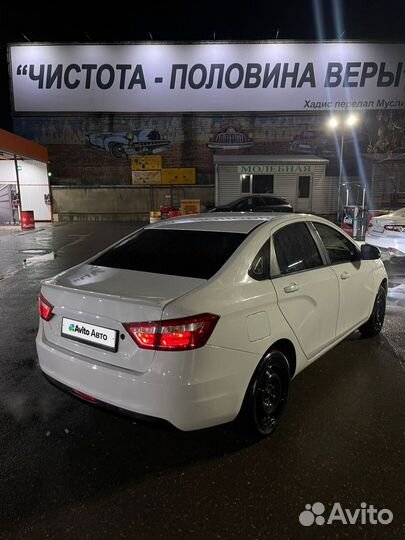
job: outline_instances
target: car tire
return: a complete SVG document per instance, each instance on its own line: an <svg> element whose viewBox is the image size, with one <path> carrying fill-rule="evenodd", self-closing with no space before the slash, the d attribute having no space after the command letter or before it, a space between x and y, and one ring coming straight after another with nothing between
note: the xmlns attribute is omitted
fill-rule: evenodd
<svg viewBox="0 0 405 540"><path fill-rule="evenodd" d="M281 416L284 411L287 401L290 378L289 365L288 360L284 353L274 348L262 359L255 372L249 384L239 418L244 432L256 439L265 437L273 433L278 425Z"/></svg>
<svg viewBox="0 0 405 540"><path fill-rule="evenodd" d="M367 322L362 325L359 329L360 332L363 337L371 337L375 336L379 334L383 326L385 316L386 308L386 300L387 292L384 286L380 285L376 298L374 303L373 310Z"/></svg>

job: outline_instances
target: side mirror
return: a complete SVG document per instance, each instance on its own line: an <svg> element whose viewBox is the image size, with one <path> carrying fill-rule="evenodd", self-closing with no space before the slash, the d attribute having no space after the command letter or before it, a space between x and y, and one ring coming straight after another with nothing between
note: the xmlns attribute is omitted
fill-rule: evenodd
<svg viewBox="0 0 405 540"><path fill-rule="evenodd" d="M361 246L361 259L364 260L374 260L379 259L381 258L381 254L380 249L376 247L368 244L365 244Z"/></svg>

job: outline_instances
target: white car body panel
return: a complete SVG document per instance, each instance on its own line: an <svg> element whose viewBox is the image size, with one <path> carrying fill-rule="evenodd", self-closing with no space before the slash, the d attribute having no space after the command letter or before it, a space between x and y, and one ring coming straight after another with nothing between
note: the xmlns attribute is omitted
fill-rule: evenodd
<svg viewBox="0 0 405 540"><path fill-rule="evenodd" d="M336 275L339 285L339 313L336 334L339 337L358 327L360 322L365 322L369 317L374 299L374 281L373 272L370 271L371 261L359 261L355 263L345 263L334 265L331 268Z"/></svg>
<svg viewBox="0 0 405 540"><path fill-rule="evenodd" d="M259 215L214 214L200 216L189 216L165 221L147 228L221 231L250 233L248 237L215 275L207 280L93 266L87 262L44 282L41 293L54 307L54 316L48 323L40 318L37 345L40 368L56 382L127 411L163 419L183 430L199 429L233 420L239 412L250 380L263 355L279 340L287 340L295 351L296 368L295 375L369 318L379 286L387 276L381 260L358 262L362 269L357 275L352 263L323 267L273 279L257 281L246 273L255 256L274 230L298 221L316 221L327 224L344 233L329 222L315 216L291 214ZM198 349L180 352L139 349L121 323L186 317L203 313L211 313L221 316L206 345ZM65 338L61 334L62 317L117 330L125 336L115 353ZM291 281L299 283L299 295L285 293L284 289ZM342 286L339 274L347 270L351 275Z"/></svg>
<svg viewBox="0 0 405 540"><path fill-rule="evenodd" d="M118 352L103 351L88 344L75 341L68 341L61 334L62 317L66 317L76 320L123 332L122 322L161 320L163 306L174 298L205 283L204 280L171 276L170 282L162 275L98 267L85 264L80 267L76 267L49 280L43 285L42 292L49 302L54 305L54 316L44 327L44 337L48 343L63 347L67 347L78 354L119 367L131 369L138 372L144 372L151 366L155 351L137 349L130 340L121 341ZM94 284L91 275L95 279Z"/></svg>
<svg viewBox="0 0 405 540"><path fill-rule="evenodd" d="M306 356L310 359L336 339L336 326L339 310L339 285L335 274L330 267L322 267L313 270L287 276L281 276L272 280L278 297L278 304L286 320L295 334Z"/></svg>
<svg viewBox="0 0 405 540"><path fill-rule="evenodd" d="M371 220L370 226L366 233L365 238L366 243L380 248L382 251L383 258L398 257L405 257L405 209L404 208L382 216L376 217ZM387 225L398 225L404 227L404 232L394 231L390 231L383 228Z"/></svg>

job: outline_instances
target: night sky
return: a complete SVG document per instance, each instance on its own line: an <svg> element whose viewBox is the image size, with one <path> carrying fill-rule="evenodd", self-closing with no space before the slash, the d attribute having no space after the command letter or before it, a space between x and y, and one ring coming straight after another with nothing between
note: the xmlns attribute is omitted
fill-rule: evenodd
<svg viewBox="0 0 405 540"><path fill-rule="evenodd" d="M405 41L405 0L296 0L225 2L182 2L134 1L130 3L109 0L98 3L82 2L80 7L71 2L36 3L26 5L3 3L0 8L0 45L1 63L0 126L11 130L9 110L8 77L6 55L6 44L12 42L81 42L148 41L152 39L158 41L242 40L293 39L301 40L342 39Z"/></svg>

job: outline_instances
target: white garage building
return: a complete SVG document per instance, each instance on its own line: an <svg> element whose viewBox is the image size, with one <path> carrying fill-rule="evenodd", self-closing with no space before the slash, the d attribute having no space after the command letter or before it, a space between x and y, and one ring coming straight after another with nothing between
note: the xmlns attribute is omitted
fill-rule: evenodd
<svg viewBox="0 0 405 540"><path fill-rule="evenodd" d="M34 142L0 129L0 225L17 223L21 219L21 212L33 211L35 221L51 221L52 217L51 199L48 172L48 152L46 148Z"/></svg>
<svg viewBox="0 0 405 540"><path fill-rule="evenodd" d="M276 196L285 197L297 212L311 212L321 214L332 214L336 212L338 195L336 179L332 177L325 177L325 170L328 160L313 155L214 155L216 186L215 201L217 206L226 204L242 196L252 194L272 194Z"/></svg>

